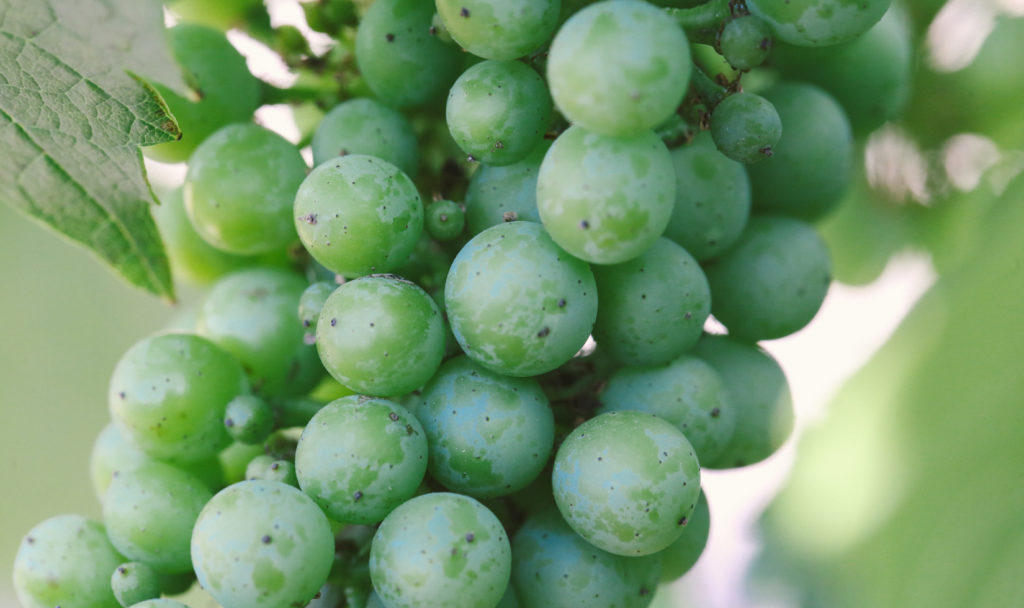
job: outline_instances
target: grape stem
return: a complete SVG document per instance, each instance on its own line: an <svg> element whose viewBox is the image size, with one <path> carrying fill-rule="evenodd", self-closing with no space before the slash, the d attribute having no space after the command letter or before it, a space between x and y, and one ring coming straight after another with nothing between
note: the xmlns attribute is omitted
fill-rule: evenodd
<svg viewBox="0 0 1024 608"><path fill-rule="evenodd" d="M732 17L732 0L709 0L705 3L692 8L669 8L663 9L684 29L691 41L700 42L713 42L721 26Z"/></svg>
<svg viewBox="0 0 1024 608"><path fill-rule="evenodd" d="M698 66L694 65L692 72L690 81L697 94L701 99L706 107L707 111L710 112L728 95L728 90L714 81Z"/></svg>

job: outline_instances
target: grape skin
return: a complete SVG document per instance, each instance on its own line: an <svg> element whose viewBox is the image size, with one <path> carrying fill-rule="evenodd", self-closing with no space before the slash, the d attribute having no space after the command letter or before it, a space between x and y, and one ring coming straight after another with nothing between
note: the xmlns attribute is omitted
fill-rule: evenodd
<svg viewBox="0 0 1024 608"><path fill-rule="evenodd" d="M540 47L553 33L558 21L561 0L436 0L436 7L443 23L454 40L471 53L491 60L510 60L523 56Z"/></svg>
<svg viewBox="0 0 1024 608"><path fill-rule="evenodd" d="M747 0L747 5L751 13L766 21L773 29L777 37L790 44L816 47L833 45L853 39L865 32L881 18L891 4L891 0L787 0L783 2L776 0Z"/></svg>
<svg viewBox="0 0 1024 608"><path fill-rule="evenodd" d="M331 109L324 117L316 128L311 142L314 166L318 166L339 156L354 154L374 156L393 164L410 177L415 177L418 165L418 146L415 131L407 119L399 112L375 100L368 98L358 98L345 101Z"/></svg>
<svg viewBox="0 0 1024 608"><path fill-rule="evenodd" d="M551 142L543 139L522 161L500 167L483 164L472 176L465 197L466 221L470 235L475 235L492 226L514 220L541 222L536 200L538 172Z"/></svg>
<svg viewBox="0 0 1024 608"><path fill-rule="evenodd" d="M696 564L706 547L709 536L711 521L710 512L705 492L701 492L699 499L692 515L689 519L683 534L671 545L657 554L662 563L661 576L661 583L669 583L680 578L685 574Z"/></svg>

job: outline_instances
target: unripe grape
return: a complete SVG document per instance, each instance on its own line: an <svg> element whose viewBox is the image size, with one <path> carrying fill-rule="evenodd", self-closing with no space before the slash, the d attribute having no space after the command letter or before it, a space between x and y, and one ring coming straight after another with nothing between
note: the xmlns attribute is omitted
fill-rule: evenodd
<svg viewBox="0 0 1024 608"><path fill-rule="evenodd" d="M269 436L274 424L274 415L270 406L261 398L251 395L240 395L228 403L225 413L224 423L229 433L235 441L253 445L262 443Z"/></svg>
<svg viewBox="0 0 1024 608"><path fill-rule="evenodd" d="M507 166L497 167L486 165L479 167L470 180L465 199L467 224L470 235L475 235L492 226L512 221L529 221L541 223L536 200L537 180L539 169L551 142L543 139L523 160Z"/></svg>
<svg viewBox="0 0 1024 608"><path fill-rule="evenodd" d="M711 119L711 134L719 150L731 159L747 164L756 163L771 157L782 134L782 124L778 113L772 103L760 96L752 93L736 93L727 97L715 107Z"/></svg>
<svg viewBox="0 0 1024 608"><path fill-rule="evenodd" d="M327 113L318 125L311 142L314 166L318 166L339 156L354 154L374 156L393 164L409 176L416 176L418 164L418 145L413 127L402 114L378 101L367 98L349 99L336 106Z"/></svg>
<svg viewBox="0 0 1024 608"><path fill-rule="evenodd" d="M445 27L453 39L469 52L487 59L500 60L510 60L523 56L540 47L550 38L557 26L560 6L560 0L436 0L437 10Z"/></svg>
<svg viewBox="0 0 1024 608"><path fill-rule="evenodd" d="M425 214L425 223L426 229L430 236L439 241L450 241L461 235L465 226L465 213L460 206L452 201L443 199L431 203L427 208Z"/></svg>
<svg viewBox="0 0 1024 608"><path fill-rule="evenodd" d="M696 563L705 550L710 532L710 513L706 494L702 492L692 515L689 519L683 534L671 545L657 554L662 563L661 576L661 583L668 583L678 579L688 572Z"/></svg>
<svg viewBox="0 0 1024 608"><path fill-rule="evenodd" d="M771 31L765 22L755 16L745 15L728 21L720 34L719 45L722 54L732 67L739 70L748 70L762 64L768 56L772 46Z"/></svg>
<svg viewBox="0 0 1024 608"><path fill-rule="evenodd" d="M161 593L161 583L160 578L156 571L150 566L140 562L126 562L116 567L111 576L111 588L118 602L125 607L132 606L140 602L147 600L159 598Z"/></svg>
<svg viewBox="0 0 1024 608"><path fill-rule="evenodd" d="M826 0L747 0L747 6L752 13L767 22L775 32L777 37L788 43L803 46L827 46L851 40L862 34L881 18L891 4L891 0L858 0L854 2Z"/></svg>

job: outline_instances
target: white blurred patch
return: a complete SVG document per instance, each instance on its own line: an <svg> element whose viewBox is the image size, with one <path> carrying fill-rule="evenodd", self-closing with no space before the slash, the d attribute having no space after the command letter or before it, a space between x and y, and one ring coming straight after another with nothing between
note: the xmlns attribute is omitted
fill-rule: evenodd
<svg viewBox="0 0 1024 608"><path fill-rule="evenodd" d="M950 0L938 13L928 29L926 36L926 44L929 62L932 68L939 72L953 72L964 68L969 65L981 48L985 40L994 28L999 10L998 4L1007 0Z"/></svg>
<svg viewBox="0 0 1024 608"><path fill-rule="evenodd" d="M293 144L297 144L302 136L295 120L291 107L286 104L263 105L255 111L254 118L256 123L277 133Z"/></svg>
<svg viewBox="0 0 1024 608"><path fill-rule="evenodd" d="M932 198L928 188L929 174L927 160L915 142L899 127L889 124L872 133L866 145L864 161L867 179L873 188L884 193L893 201L903 201L909 199L925 204Z"/></svg>
<svg viewBox="0 0 1024 608"><path fill-rule="evenodd" d="M282 25L291 25L300 30L306 38L313 53L318 56L325 54L334 44L333 40L325 34L314 31L308 27L303 10L297 0L267 0L265 3L270 17L271 25L276 28Z"/></svg>
<svg viewBox="0 0 1024 608"><path fill-rule="evenodd" d="M268 83L281 88L286 88L292 86L298 78L297 74L290 72L287 66L278 54L262 43L252 38L240 30L233 29L227 32L227 38L231 43L246 59L248 69L256 77Z"/></svg>
<svg viewBox="0 0 1024 608"><path fill-rule="evenodd" d="M999 162L1002 156L998 147L991 139L977 134L963 133L954 136L947 140L941 152L943 164L948 178L952 185L962 191L970 191L977 187L985 173Z"/></svg>

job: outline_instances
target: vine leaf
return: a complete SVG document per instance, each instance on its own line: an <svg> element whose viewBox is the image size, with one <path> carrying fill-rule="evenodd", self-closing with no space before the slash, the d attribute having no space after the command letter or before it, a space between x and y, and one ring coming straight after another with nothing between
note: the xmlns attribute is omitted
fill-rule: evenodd
<svg viewBox="0 0 1024 608"><path fill-rule="evenodd" d="M157 201L148 183L139 148L180 138L178 127L161 97L143 79L148 77L180 88L180 71L175 68L164 43L161 3L150 0L0 0L0 198L93 252L131 283L171 301L175 297L166 253L149 210L149 203Z"/></svg>

